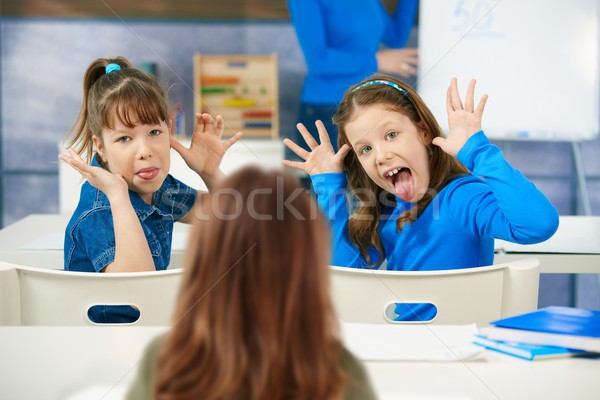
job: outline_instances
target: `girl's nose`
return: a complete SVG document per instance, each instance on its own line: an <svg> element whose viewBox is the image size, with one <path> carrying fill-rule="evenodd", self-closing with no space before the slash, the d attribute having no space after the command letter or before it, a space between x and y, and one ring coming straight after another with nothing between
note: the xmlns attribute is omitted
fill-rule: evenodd
<svg viewBox="0 0 600 400"><path fill-rule="evenodd" d="M380 165L384 163L385 161L390 159L391 157L391 152L384 150L380 151L379 150L376 154L376 161L378 165Z"/></svg>
<svg viewBox="0 0 600 400"><path fill-rule="evenodd" d="M142 144L139 149L137 154L137 158L140 159L144 159L151 158L152 156L152 152L151 147L144 144Z"/></svg>

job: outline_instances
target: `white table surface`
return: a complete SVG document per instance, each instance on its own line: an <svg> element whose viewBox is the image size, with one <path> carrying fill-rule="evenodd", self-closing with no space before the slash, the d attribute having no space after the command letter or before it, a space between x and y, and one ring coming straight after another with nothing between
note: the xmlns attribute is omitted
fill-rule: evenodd
<svg viewBox="0 0 600 400"><path fill-rule="evenodd" d="M63 269L63 254L64 232L71 215L55 214L32 214L19 221L0 230L0 261L10 262L30 266L53 269ZM176 267L182 267L185 244L190 226L182 223L174 223L174 242L177 238L178 246L174 244L171 259L171 266ZM45 247L42 243L51 244L51 248ZM41 245L35 247L36 243Z"/></svg>
<svg viewBox="0 0 600 400"><path fill-rule="evenodd" d="M541 273L600 273L600 217L572 216L561 216L559 228L556 234L546 242L534 245L519 245L499 240L496 241L496 249L495 264L502 263L533 255L541 260ZM63 249L31 249L31 244L48 237L61 238L71 215L57 214L33 214L0 230L0 261L4 261L45 268L63 269ZM181 267L183 262L183 251L189 226L181 223L175 223L174 236L180 244L174 246L171 260L173 267Z"/></svg>
<svg viewBox="0 0 600 400"><path fill-rule="evenodd" d="M540 259L541 265L541 272L546 273L600 273L600 216L559 216L559 229L551 238L544 242L532 245L521 245L500 240L496 240L495 244L496 254L494 263L502 263L532 255Z"/></svg>
<svg viewBox="0 0 600 400"><path fill-rule="evenodd" d="M24 399L66 400L93 399L121 399L133 377L141 355L150 340L167 329L159 327L0 327L0 398L13 400ZM484 360L465 362L426 362L374 361L364 363L381 399L471 399L475 400L558 399L596 400L600 398L600 387L598 383L600 359L566 358L530 362L486 350Z"/></svg>

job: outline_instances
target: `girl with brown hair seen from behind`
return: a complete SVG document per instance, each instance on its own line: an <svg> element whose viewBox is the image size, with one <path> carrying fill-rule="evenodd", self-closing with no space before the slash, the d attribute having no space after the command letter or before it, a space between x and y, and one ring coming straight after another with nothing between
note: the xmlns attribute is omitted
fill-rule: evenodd
<svg viewBox="0 0 600 400"><path fill-rule="evenodd" d="M265 172L257 168L249 167L226 179L207 197L196 215L197 220L189 238L183 281L173 320L173 327L164 338L160 338L151 345L140 367L138 378L129 392L128 399L294 399L374 399L375 395L361 365L341 344L338 334L338 324L329 295L329 236L327 224L314 201L291 175L281 171Z"/></svg>

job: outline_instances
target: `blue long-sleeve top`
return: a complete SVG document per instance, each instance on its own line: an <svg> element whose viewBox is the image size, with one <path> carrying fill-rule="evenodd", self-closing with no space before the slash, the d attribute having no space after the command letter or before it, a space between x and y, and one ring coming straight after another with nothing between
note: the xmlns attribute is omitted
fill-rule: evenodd
<svg viewBox="0 0 600 400"><path fill-rule="evenodd" d="M303 52L308 71L300 101L312 104L338 104L347 88L378 70L375 55L382 43L392 48L404 47L411 31L418 7L418 0L400 0L393 15L389 14L379 0L362 0L359 5L343 0L288 0L288 5L294 27Z"/></svg>
<svg viewBox="0 0 600 400"><path fill-rule="evenodd" d="M378 228L387 260L387 270L433 270L466 268L493 264L494 251L493 246L494 238L522 244L531 244L543 241L552 236L558 227L558 213L546 197L528 180L505 160L500 149L491 144L483 132L479 132L470 138L457 155L458 160L464 164L472 173L455 177L438 193L415 222L405 225L401 232L396 229L397 216L414 206L398 198L389 218L380 220ZM349 238L348 231L349 206L345 196L341 195L345 190L347 181L345 173L315 174L312 179L319 204L329 220L332 231L332 265L363 268L369 264ZM374 264L379 258L378 253L372 247L369 251Z"/></svg>

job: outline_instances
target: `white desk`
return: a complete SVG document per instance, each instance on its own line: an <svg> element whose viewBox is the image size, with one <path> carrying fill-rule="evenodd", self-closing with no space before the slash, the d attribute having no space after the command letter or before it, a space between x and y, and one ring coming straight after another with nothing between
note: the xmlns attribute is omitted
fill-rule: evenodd
<svg viewBox="0 0 600 400"><path fill-rule="evenodd" d="M96 385L95 397L88 393L87 399L121 399L135 374L135 369L148 342L167 328L156 327L0 327L0 399L12 399L79 400L75 393L81 394L87 387ZM600 396L600 387L597 383L600 360L567 358L530 362L492 352L486 352L486 359L481 361L461 362L365 362L375 388L382 399L438 399L509 400L558 399L597 400Z"/></svg>
<svg viewBox="0 0 600 400"><path fill-rule="evenodd" d="M559 228L556 234L546 242L535 245L519 245L502 241L496 241L495 264L501 263L533 255L541 260L541 273L600 273L600 217L561 216ZM59 269L63 269L63 254L62 247L50 250L42 249L24 248L33 242L48 235L62 238L70 215L50 214L33 214L5 228L0 231L0 261L4 261L39 267ZM179 245L174 244L172 255L172 265L179 268L182 264L184 247L185 239L190 226L176 222L174 235Z"/></svg>
<svg viewBox="0 0 600 400"><path fill-rule="evenodd" d="M0 230L0 261L10 262L23 265L54 269L63 269L64 265L63 255L64 237L65 229L71 216L58 214L32 214L21 220ZM174 230L174 241L171 259L171 267L182 267L185 243L190 226L182 223L175 223Z"/></svg>
<svg viewBox="0 0 600 400"><path fill-rule="evenodd" d="M495 246L496 252L494 263L502 263L532 255L541 260L541 272L546 273L600 273L600 216L560 216L559 228L553 237L546 241L535 245L520 245L500 240L496 240Z"/></svg>

